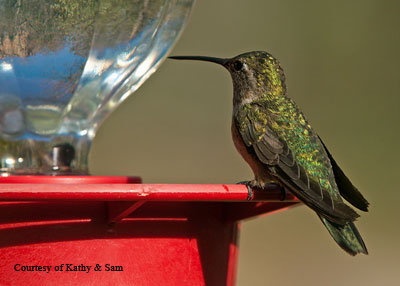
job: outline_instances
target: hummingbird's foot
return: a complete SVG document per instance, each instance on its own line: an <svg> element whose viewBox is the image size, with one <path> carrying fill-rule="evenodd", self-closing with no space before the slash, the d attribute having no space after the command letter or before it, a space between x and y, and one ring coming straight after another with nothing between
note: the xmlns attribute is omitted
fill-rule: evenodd
<svg viewBox="0 0 400 286"><path fill-rule="evenodd" d="M268 184L271 186L273 186L273 189L275 189L279 188L281 193L281 196L280 201L284 201L286 200L287 192L284 186L283 186L277 182L276 181L272 181Z"/></svg>
<svg viewBox="0 0 400 286"><path fill-rule="evenodd" d="M247 200L251 200L253 196L253 189L252 191L253 185L253 181L241 181L236 184L239 184L246 185L246 186L248 190L248 195Z"/></svg>
<svg viewBox="0 0 400 286"><path fill-rule="evenodd" d="M286 199L287 192L285 188L282 186L280 186L281 192L281 197L280 201L285 201Z"/></svg>

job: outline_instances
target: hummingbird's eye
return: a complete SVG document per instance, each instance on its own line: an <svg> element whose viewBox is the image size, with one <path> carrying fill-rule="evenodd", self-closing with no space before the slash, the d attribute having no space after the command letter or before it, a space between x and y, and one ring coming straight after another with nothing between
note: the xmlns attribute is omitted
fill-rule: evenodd
<svg viewBox="0 0 400 286"><path fill-rule="evenodd" d="M235 61L233 64L233 66L236 71L240 71L243 67L243 63L239 61Z"/></svg>

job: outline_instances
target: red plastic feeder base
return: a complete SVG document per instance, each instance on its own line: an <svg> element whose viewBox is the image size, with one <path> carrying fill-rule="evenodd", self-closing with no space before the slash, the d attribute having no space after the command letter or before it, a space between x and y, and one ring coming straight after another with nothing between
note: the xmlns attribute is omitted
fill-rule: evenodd
<svg viewBox="0 0 400 286"><path fill-rule="evenodd" d="M288 195L285 201L280 201L280 191L273 188L267 192L257 191L251 201L247 201L247 187L240 185L163 185L141 184L138 177L5 177L0 179L0 285L211 285L234 285L238 251L237 241L239 225L238 220L287 208L298 203L296 198Z"/></svg>

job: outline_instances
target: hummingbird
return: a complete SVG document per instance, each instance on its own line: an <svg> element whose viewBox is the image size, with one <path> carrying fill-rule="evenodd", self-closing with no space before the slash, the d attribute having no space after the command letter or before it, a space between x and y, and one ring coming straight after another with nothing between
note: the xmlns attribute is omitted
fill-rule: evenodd
<svg viewBox="0 0 400 286"><path fill-rule="evenodd" d="M229 71L233 84L233 106L231 132L235 147L254 172L254 179L246 182L250 196L254 187L264 189L268 184L275 183L291 192L306 205L316 212L330 234L340 247L353 256L359 253L368 254L366 246L354 223L359 216L357 212L343 201L344 199L355 207L363 211L368 211L369 203L347 177L336 162L321 139L311 126L303 113L292 99L288 97L284 72L278 60L268 53L263 51L253 51L230 58L220 58L201 56L171 56L170 59L207 61L221 65Z"/></svg>

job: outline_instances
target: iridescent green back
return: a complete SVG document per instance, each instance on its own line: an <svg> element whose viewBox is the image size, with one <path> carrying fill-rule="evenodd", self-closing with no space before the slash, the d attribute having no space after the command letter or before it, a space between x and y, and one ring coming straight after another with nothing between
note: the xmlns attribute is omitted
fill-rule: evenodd
<svg viewBox="0 0 400 286"><path fill-rule="evenodd" d="M318 137L311 127L302 113L293 101L285 96L271 98L266 101L268 110L272 115L269 122L271 127L288 145L294 154L299 165L303 167L311 178L320 183L323 188L329 191L334 198L338 198L339 192L335 181L334 176L330 162L323 146Z"/></svg>

